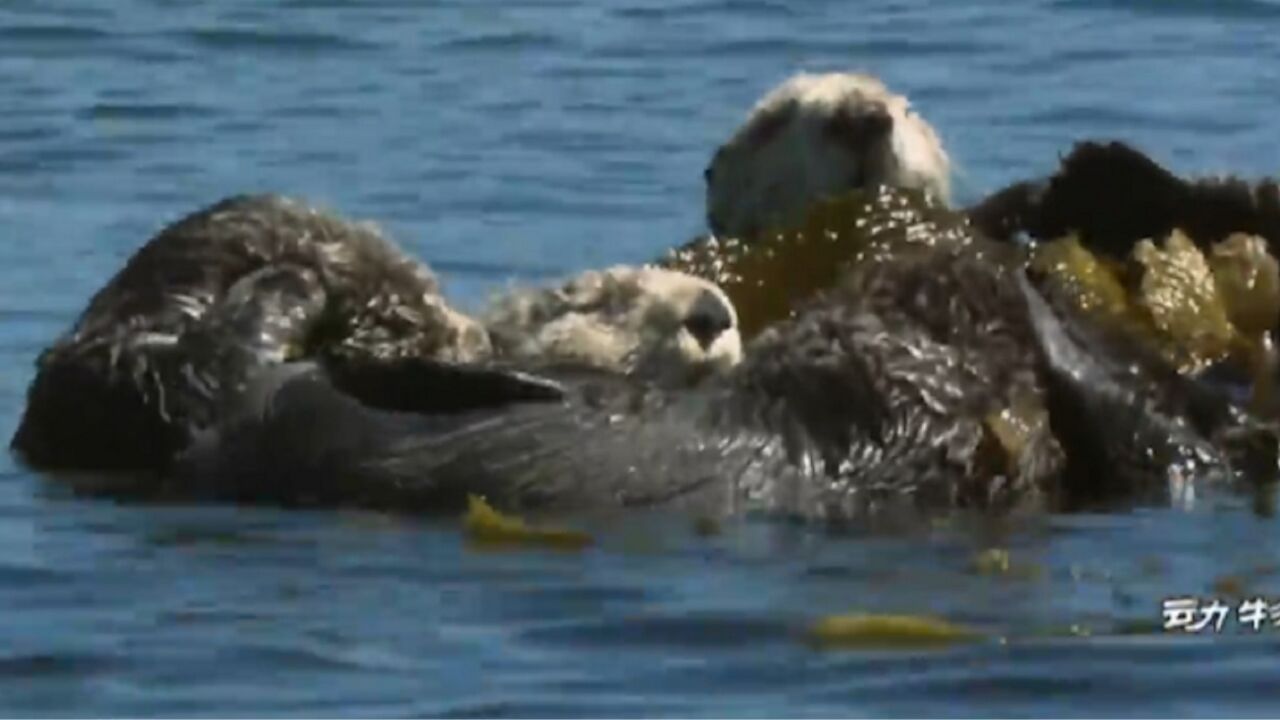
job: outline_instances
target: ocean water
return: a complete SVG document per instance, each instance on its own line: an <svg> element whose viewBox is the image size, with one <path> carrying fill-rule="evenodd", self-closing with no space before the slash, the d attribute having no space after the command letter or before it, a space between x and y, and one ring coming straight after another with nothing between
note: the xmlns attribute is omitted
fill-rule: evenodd
<svg viewBox="0 0 1280 720"><path fill-rule="evenodd" d="M940 131L960 170L960 199L974 199L1010 180L1047 171L1076 138L1128 138L1180 171L1255 176L1280 172L1280 3L1267 0L784 1L780 0L231 0L3 0L0 20L0 435L12 435L36 356L143 240L165 223L232 192L278 189L379 221L442 274L449 295L466 307L509 282L544 282L584 268L645 260L701 231L701 169L760 94L797 69L867 69L907 94ZM1280 627L1250 628L1230 614L1220 633L1163 633L1161 599L1175 596L1280 602L1280 547L1275 520L1243 503L999 523L974 519L907 535L828 536L801 528L747 523L710 538L661 513L595 529L599 544L583 553L481 552L462 541L457 523L348 513L125 505L78 499L4 455L0 469L0 714L30 716L1008 716L1251 716L1280 714ZM804 628L822 616L848 612L932 614L981 630L980 642L943 649L823 651L804 642ZM976 553L1007 548L1018 570L999 576L974 571Z"/></svg>

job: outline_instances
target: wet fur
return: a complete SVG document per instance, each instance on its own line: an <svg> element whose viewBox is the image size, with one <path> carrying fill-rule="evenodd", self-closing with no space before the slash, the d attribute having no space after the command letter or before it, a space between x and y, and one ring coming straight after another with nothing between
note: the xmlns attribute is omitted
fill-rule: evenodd
<svg viewBox="0 0 1280 720"><path fill-rule="evenodd" d="M836 523L964 508L1005 509L1039 503L1061 462L1049 437L1015 476L994 478L978 466L983 418L1016 391L1036 391L1030 329L1013 280L1014 266L992 263L971 248L961 247L874 266L867 274L822 294L752 341L740 366L693 389L673 390L611 373L547 373L564 388L564 396L444 417L385 413L341 399L325 378L282 381L261 403L252 403L179 465L197 479L178 482L198 488L225 477L237 501L281 502L273 477L285 477L286 501L402 509L456 510L468 492L483 493L499 507L521 510L664 505L722 514L750 511ZM333 427L367 423L366 430L333 430L322 418L335 412ZM307 455L316 442L329 449L321 462Z"/></svg>
<svg viewBox="0 0 1280 720"><path fill-rule="evenodd" d="M1231 177L1188 179L1179 177L1133 146L1120 142L1087 141L1076 144L1049 179L1016 183L995 193L968 211L977 229L993 239L1009 239L1022 232L1036 239L1054 239L1076 231L1087 248L1115 257L1124 257L1141 239L1166 237L1175 227L1183 230L1203 249L1237 232L1263 236L1274 255L1280 242L1280 186L1273 180L1253 182Z"/></svg>
<svg viewBox="0 0 1280 720"><path fill-rule="evenodd" d="M612 373L549 372L564 395L445 416L385 413L343 398L324 377L298 388L284 382L181 465L208 483L228 478L236 501L363 506L402 511L459 511L468 493L482 493L500 508L522 511L663 505L718 515L756 512L840 525L968 508L999 511L1023 508L1075 508L1134 502L1169 502L1172 475L1188 484L1215 484L1231 469L1218 441L1242 422L1231 402L1111 336L1098 335L1083 317L1055 312L1024 282L1017 249L971 241L871 263L799 307L794 317L774 324L749 344L743 362L732 371L690 390L672 390ZM1050 408L1050 419L1012 471L983 465L983 419L1028 392ZM321 461L312 456L308 437L330 449ZM1274 444L1274 432L1255 435Z"/></svg>
<svg viewBox="0 0 1280 720"><path fill-rule="evenodd" d="M243 333L232 336L208 323L233 312L239 300L228 293L236 282L264 268L291 268L310 275L324 298L321 316L310 318L296 340L335 359L418 357L464 360L486 356L489 349L484 332L449 309L440 296L438 281L425 265L407 255L370 225L354 223L297 201L273 195L231 197L171 224L146 243L94 297L72 328L39 356L25 412L11 445L30 465L51 468L127 469L156 467L189 441L192 432L212 421L220 385L229 377L213 355L181 346L178 340L212 333L220 347L251 342Z"/></svg>
<svg viewBox="0 0 1280 720"><path fill-rule="evenodd" d="M1067 452L1062 485L1071 491L1063 497L1066 509L1107 506L1119 503L1176 503L1178 487L1224 485L1232 479L1232 460L1215 442L1227 428L1239 428L1244 419L1223 391L1178 373L1156 355L1126 339L1120 330L1086 320L1068 301L1052 296L1047 300L1024 278L1020 279L1036 333L1051 428Z"/></svg>
<svg viewBox="0 0 1280 720"><path fill-rule="evenodd" d="M629 375L636 375L668 385L689 384L707 375L725 372L741 360L742 350L736 311L725 293L713 283L683 273L651 267L616 266L602 271L589 270L556 287L514 289L496 298L481 316L493 343L497 358L523 364L577 364Z"/></svg>
<svg viewBox="0 0 1280 720"><path fill-rule="evenodd" d="M855 73L800 74L793 76L766 94L755 106L741 127L717 150L705 172L707 225L716 235L748 239L771 228L793 226L809 206L826 196L879 184L929 190L946 202L950 193L950 161L934 128L911 108L907 97L889 90L877 77Z"/></svg>
<svg viewBox="0 0 1280 720"><path fill-rule="evenodd" d="M403 511L456 510L468 493L481 492L502 508L523 509L591 507L682 506L723 515L751 511L837 523L966 507L999 510L1094 494L1100 482L1116 488L1137 487L1124 473L1148 473L1149 466L1101 466L1078 488L1079 475L1063 471L1063 457L1100 447L1097 436L1076 436L1056 422L1011 472L982 466L983 419L1024 392L1036 395L1076 423L1099 429L1136 428L1143 443L1178 443L1149 412L1112 417L1115 406L1164 394L1160 385L1093 373L1130 365L1125 354L1065 375L1043 317L1030 310L1018 280L1021 266L1017 249L971 237L869 263L756 337L738 367L693 389L675 390L617 373L548 371L546 378L514 378L478 369L456 378L425 362L428 332L368 336L406 340L406 344L351 343L350 319L389 294L345 304L334 322L335 297L359 298L365 283L326 276L326 265L296 260L246 269L200 311L159 327L186 342L211 328L246 326L236 310L257 303L247 327L262 328L262 318L296 317L245 360L231 360L232 373L213 365L211 378L244 384L211 411L206 394L178 408L193 414L168 425L189 433L161 486L166 493L193 498L290 505L354 506ZM280 346L320 337L341 361L281 362ZM157 378L189 387L187 367L168 368L150 348L128 348ZM111 357L91 344L80 350L114 372ZM958 215L938 233L965 233L965 219ZM95 324L97 299L81 326L108 331L111 324ZM435 290L414 272L411 287ZM467 400L494 390L492 403ZM326 311L310 323L321 300ZM417 391L405 382L427 380Z"/></svg>

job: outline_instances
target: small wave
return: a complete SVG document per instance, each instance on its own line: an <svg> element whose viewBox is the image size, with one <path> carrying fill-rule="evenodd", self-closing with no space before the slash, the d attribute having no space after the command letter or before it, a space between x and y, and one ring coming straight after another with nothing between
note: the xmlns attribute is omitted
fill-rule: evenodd
<svg viewBox="0 0 1280 720"><path fill-rule="evenodd" d="M63 584L69 582L68 576L60 572L44 567L25 565L4 564L0 566L0 585L7 587L29 587L37 585Z"/></svg>
<svg viewBox="0 0 1280 720"><path fill-rule="evenodd" d="M505 32L477 35L446 41L439 44L438 49L446 51L487 51L498 52L551 50L560 48L565 44L562 39L552 34L522 31Z"/></svg>
<svg viewBox="0 0 1280 720"><path fill-rule="evenodd" d="M225 660L237 666L273 668L273 672L294 670L311 671L345 671L360 670L385 672L405 668L406 660L396 654L360 645L353 645L349 647L330 647L268 644L262 643L244 643L223 650L218 653Z"/></svg>
<svg viewBox="0 0 1280 720"><path fill-rule="evenodd" d="M117 44L110 42L113 38L110 33L98 29L74 25L38 25L34 26L0 26L0 58L50 59L112 54Z"/></svg>
<svg viewBox="0 0 1280 720"><path fill-rule="evenodd" d="M62 131L58 128L46 125L40 126L28 126L0 127L0 143L9 142L24 143L54 139L62 135Z"/></svg>
<svg viewBox="0 0 1280 720"><path fill-rule="evenodd" d="M378 50L381 46L377 43L334 34L322 33L263 31L243 29L202 29L187 31L182 35L187 41L203 49L243 52L253 51L265 54L284 54L326 52L358 52Z"/></svg>
<svg viewBox="0 0 1280 720"><path fill-rule="evenodd" d="M50 43L79 43L90 42L111 37L108 32L94 28L68 25L37 25L35 26L0 26L0 43L24 42L45 44Z"/></svg>
<svg viewBox="0 0 1280 720"><path fill-rule="evenodd" d="M1139 127L1148 128L1157 128L1168 131L1184 130L1219 135L1228 135L1250 130L1255 126L1246 120L1239 120L1220 115L1195 117L1185 116L1175 117L1166 113L1088 105L1070 105L1050 108L1027 113L1015 113L1004 119L994 122L999 125L1024 126L1058 125L1115 133L1117 128Z"/></svg>
<svg viewBox="0 0 1280 720"><path fill-rule="evenodd" d="M163 121L205 117L218 112L215 108L185 103L151 103L97 102L79 111L77 115L81 119L103 121Z"/></svg>
<svg viewBox="0 0 1280 720"><path fill-rule="evenodd" d="M665 5L657 7L624 7L613 11L614 15L621 18L653 20L680 19L703 17L717 19L729 14L736 18L791 18L798 14L796 8L787 3L764 0L711 0L707 1Z"/></svg>
<svg viewBox="0 0 1280 720"><path fill-rule="evenodd" d="M478 603L487 613L492 612L505 620L522 622L560 620L567 618L598 617L608 612L627 607L637 608L654 599L651 593L638 588L603 586L589 586L577 587L568 585L559 587L536 587L524 589L509 589L499 594L479 597Z"/></svg>
<svg viewBox="0 0 1280 720"><path fill-rule="evenodd" d="M835 678L829 687L805 693L806 700L869 703L895 707L897 714L932 716L948 714L948 698L964 697L968 708L979 702L987 714L1112 716L1141 704L1143 715L1185 715L1190 707L1185 695L1178 699L1168 691L1171 686L1193 695L1216 715L1254 714L1267 703L1255 691L1269 682L1262 658L1270 654L1270 642L1221 643L1202 638L1096 638L1036 643L1027 647L1011 646L1006 654L977 653L943 657L857 659L842 680ZM1248 662L1240 663L1239 671L1225 669L1240 652L1248 655Z"/></svg>
<svg viewBox="0 0 1280 720"><path fill-rule="evenodd" d="M106 163L119 161L130 156L129 151L122 147L97 143L88 143L80 142L73 146L26 149L11 153L0 159L0 175L24 175L36 171L66 171Z"/></svg>
<svg viewBox="0 0 1280 720"><path fill-rule="evenodd" d="M909 56L916 58L936 57L983 56L1002 53L1005 48L992 42L961 38L945 39L923 39L913 36L894 37L883 36L858 39L834 39L830 40L769 37L722 41L709 44L705 49L708 56L756 57L770 55L787 57L804 56L863 57L873 58L880 57L891 58Z"/></svg>
<svg viewBox="0 0 1280 720"><path fill-rule="evenodd" d="M607 697L587 699L567 699L563 697L514 697L510 699L478 702L422 711L420 716L451 718L474 718L489 717L500 718L635 717L639 718L660 717L695 717L695 711L701 709L705 712L705 701L676 703L659 696L624 693L619 692ZM715 717L720 712L713 711Z"/></svg>
<svg viewBox="0 0 1280 720"><path fill-rule="evenodd" d="M348 102L344 104L318 104L290 105L274 109L269 113L273 118L282 119L311 118L356 118L365 116L370 112L368 108L359 103Z"/></svg>
<svg viewBox="0 0 1280 720"><path fill-rule="evenodd" d="M53 653L28 653L4 656L0 656L0 680L7 679L32 680L51 677L80 678L86 675L103 673L114 669L120 664L120 659L109 655L85 652L57 652Z"/></svg>
<svg viewBox="0 0 1280 720"><path fill-rule="evenodd" d="M1119 10L1139 15L1170 17L1224 18L1243 19L1270 18L1280 17L1280 4L1258 0L1056 0L1050 7L1067 10L1089 10L1106 9Z"/></svg>
<svg viewBox="0 0 1280 720"><path fill-rule="evenodd" d="M585 647L597 646L672 649L731 649L762 646L770 643L794 642L797 630L790 622L774 618L705 613L676 616L653 616L621 617L605 620L589 620L527 630L521 638L528 642Z"/></svg>

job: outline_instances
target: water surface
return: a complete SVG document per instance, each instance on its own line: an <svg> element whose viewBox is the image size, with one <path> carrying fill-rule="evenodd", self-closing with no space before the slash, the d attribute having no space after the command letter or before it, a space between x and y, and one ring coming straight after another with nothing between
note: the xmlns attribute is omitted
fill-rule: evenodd
<svg viewBox="0 0 1280 720"><path fill-rule="evenodd" d="M1280 4L1262 0L1106 0L787 2L779 0L363 0L60 0L4 0L0 15L0 228L0 435L12 434L36 355L147 236L176 217L232 192L283 190L379 222L441 272L451 296L470 306L510 281L542 282L588 267L646 260L701 230L701 172L712 152L762 93L794 71L861 68L885 77L938 126L959 167L962 200L1050 167L1075 138L1128 138L1181 171L1274 174L1279 168ZM133 507L76 499L3 457L0 473L0 713L27 715L378 715L732 716L1273 715L1279 712L1276 631L1242 631L1232 620L1221 637L1160 634L1161 597L1234 591L1279 600L1277 523L1240 506L1051 518L1014 524L971 523L903 536L826 537L802 529L752 524L704 539L678 518L638 516L598 532L601 544L583 554L481 553L464 545L453 522L398 520L358 514L181 507ZM987 641L950 650L822 653L801 642L800 631L820 615L850 611L933 613L983 630ZM1036 573L994 578L971 571L974 553L1001 546Z"/></svg>

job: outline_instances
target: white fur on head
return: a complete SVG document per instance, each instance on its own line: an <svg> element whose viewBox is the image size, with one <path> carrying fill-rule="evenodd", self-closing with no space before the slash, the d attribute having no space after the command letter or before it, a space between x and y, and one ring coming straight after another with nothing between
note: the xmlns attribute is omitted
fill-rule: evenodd
<svg viewBox="0 0 1280 720"><path fill-rule="evenodd" d="M706 172L707 220L714 234L747 238L770 228L795 224L817 199L847 190L883 184L898 187L927 189L948 202L950 193L950 161L934 128L912 109L907 98L888 89L879 79L862 73L796 74L763 97L754 107L743 126L718 150Z"/></svg>
<svg viewBox="0 0 1280 720"><path fill-rule="evenodd" d="M742 351L736 313L726 294L713 283L679 272L649 267L618 266L602 271L588 271L556 288L514 291L495 300L484 316L497 355L546 363L577 363L597 368L635 374L667 384L687 384L709 373L723 372L741 361Z"/></svg>

